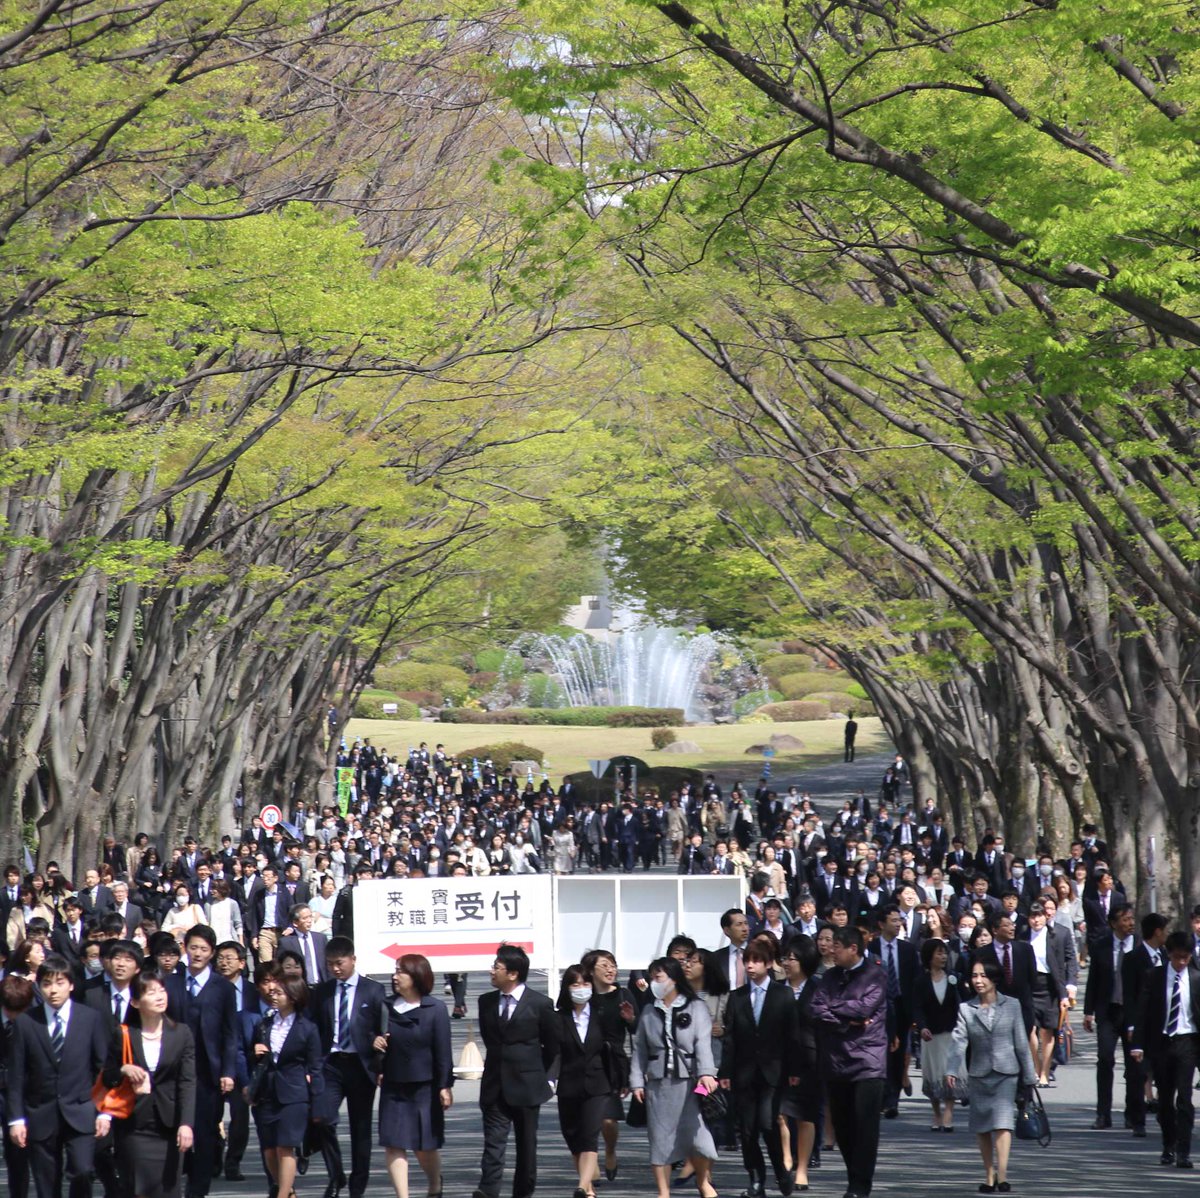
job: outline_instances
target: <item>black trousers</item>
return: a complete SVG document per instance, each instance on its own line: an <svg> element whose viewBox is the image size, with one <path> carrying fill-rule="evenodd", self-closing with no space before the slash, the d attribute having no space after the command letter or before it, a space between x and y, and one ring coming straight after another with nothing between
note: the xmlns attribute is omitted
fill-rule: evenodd
<svg viewBox="0 0 1200 1198"><path fill-rule="evenodd" d="M237 1171L244 1157L249 1139L250 1111L239 1089L235 1088L228 1097L229 1107L229 1122L227 1133L224 1167L227 1173Z"/></svg>
<svg viewBox="0 0 1200 1198"><path fill-rule="evenodd" d="M537 1177L537 1135L540 1106L514 1107L502 1101L494 1105L482 1105L484 1141L479 1189L490 1198L499 1198L510 1128L515 1135L516 1157L512 1190L513 1198L527 1198L534 1193Z"/></svg>
<svg viewBox="0 0 1200 1198"><path fill-rule="evenodd" d="M881 1117L881 1105L885 1084L883 1079L848 1081L831 1076L827 1081L828 1102L837 1143L847 1169L847 1192L856 1196L870 1195L878 1152Z"/></svg>
<svg viewBox="0 0 1200 1198"><path fill-rule="evenodd" d="M357 1053L332 1052L326 1059L323 1069L324 1093L320 1099L320 1105L327 1117L311 1126L313 1138L319 1148L331 1181L340 1178L345 1173L337 1132L337 1113L344 1097L346 1102L351 1150L351 1167L349 1175L349 1193L352 1198L360 1198L365 1194L369 1180L372 1145L372 1117L377 1087L368 1079Z"/></svg>
<svg viewBox="0 0 1200 1198"><path fill-rule="evenodd" d="M198 1076L196 1086L194 1138L192 1150L188 1153L186 1192L187 1198L207 1198L213 1176L220 1170L222 1146L219 1130L225 1100L217 1085Z"/></svg>
<svg viewBox="0 0 1200 1198"><path fill-rule="evenodd" d="M76 1132L59 1117L57 1125L49 1135L39 1138L29 1135L27 1142L28 1159L37 1198L58 1198L61 1193L61 1175L67 1179L69 1198L92 1198L95 1134Z"/></svg>
<svg viewBox="0 0 1200 1198"><path fill-rule="evenodd" d="M781 1139L777 1120L782 1091L767 1084L761 1076L753 1086L732 1091L741 1135L741 1145L743 1164L752 1181L765 1182L765 1163L760 1140L765 1140L770 1161L777 1179L784 1175Z"/></svg>
<svg viewBox="0 0 1200 1198"><path fill-rule="evenodd" d="M1096 1109L1098 1117L1111 1117L1114 1085L1116 1051L1119 1044L1123 1053L1125 1084L1125 1114L1131 1124L1135 1122L1134 1115L1138 1108L1133 1091L1136 1090L1141 1099L1141 1125L1144 1125L1144 1091L1140 1082L1141 1070L1132 1068L1136 1063L1130 1061L1128 1045L1122 1035L1123 1009L1122 1004L1109 1004L1105 1011L1096 1013L1097 1059L1097 1098Z"/></svg>
<svg viewBox="0 0 1200 1198"><path fill-rule="evenodd" d="M1200 1052L1200 1033L1187 1033L1164 1038L1155 1059L1154 1074L1158 1096L1158 1120L1162 1133L1164 1151L1175 1152L1177 1159L1189 1157L1194 1123L1193 1085Z"/></svg>

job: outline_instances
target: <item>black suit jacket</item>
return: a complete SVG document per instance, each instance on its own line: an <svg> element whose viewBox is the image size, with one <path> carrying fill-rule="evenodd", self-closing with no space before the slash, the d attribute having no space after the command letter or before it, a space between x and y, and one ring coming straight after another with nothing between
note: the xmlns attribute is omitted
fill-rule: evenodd
<svg viewBox="0 0 1200 1198"><path fill-rule="evenodd" d="M327 938L325 934L318 932L309 932L318 975L318 982L325 982L329 977L325 956ZM303 960L304 954L299 933L280 937L278 948L280 952L289 950L298 954Z"/></svg>
<svg viewBox="0 0 1200 1198"><path fill-rule="evenodd" d="M478 1009L480 1033L486 1049L485 1064L480 1093L481 1107L497 1105L501 1100L509 1106L519 1107L538 1106L551 1097L550 1079L560 1050L560 1023L553 1004L549 998L527 987L508 1020L500 1017L500 993L494 990L480 996Z"/></svg>
<svg viewBox="0 0 1200 1198"><path fill-rule="evenodd" d="M115 908L115 904L111 890L101 882L95 889L94 895L86 889L81 889L77 896L83 908L85 917L97 916Z"/></svg>
<svg viewBox="0 0 1200 1198"><path fill-rule="evenodd" d="M1114 958L1116 944L1114 934L1110 931L1094 944L1089 952L1089 971L1084 1003L1084 1016L1107 1016L1109 1008L1114 1003L1114 983L1115 979ZM1121 959L1123 964L1124 954Z"/></svg>
<svg viewBox="0 0 1200 1198"><path fill-rule="evenodd" d="M754 1022L750 983L731 992L726 1010L719 1077L730 1079L735 1090L755 1091L763 1086L776 1087L786 1084L787 1076L798 1076L797 1051L797 1018L796 1003L790 988L783 983L770 982L765 996L759 1022Z"/></svg>
<svg viewBox="0 0 1200 1198"><path fill-rule="evenodd" d="M222 1077L235 1078L238 1028L234 988L229 981L210 970L209 978L194 1000L188 995L186 985L187 972L172 974L167 980L168 1016L190 1027L196 1046L197 1084L215 1086Z"/></svg>
<svg viewBox="0 0 1200 1198"><path fill-rule="evenodd" d="M1011 942L1013 982L1008 983L1002 978L999 988L1000 992L1019 1001L1024 1015L1027 1030L1033 1026L1033 992L1036 979L1036 959L1031 945L1026 941L1015 940ZM994 942L981 950L977 955L979 960L993 962L1004 972L998 944Z"/></svg>
<svg viewBox="0 0 1200 1198"><path fill-rule="evenodd" d="M350 1036L354 1051L362 1065L365 1079L373 1085L378 1071L378 1055L373 1046L373 1041L382 1031L382 1011L386 996L384 988L381 984L359 974L350 1015ZM322 1050L326 1055L334 1050L334 1030L340 983L330 977L312 989L309 1010L320 1032Z"/></svg>
<svg viewBox="0 0 1200 1198"><path fill-rule="evenodd" d="M127 1125L128 1130L176 1129L180 1126L194 1127L196 1084L194 1040L189 1027L164 1020L158 1065L152 1075L152 1084L149 1093L137 1095L134 1112ZM120 1082L123 1046L121 1033L114 1029L104 1070L104 1084L113 1088ZM144 1069L148 1068L140 1027L131 1027L128 1032L133 1063Z"/></svg>
<svg viewBox="0 0 1200 1198"><path fill-rule="evenodd" d="M919 952L912 942L898 938L894 942L898 951L897 960L897 972L900 988L900 997L895 1004L898 1030L902 1031L910 1026L912 1017L912 1007L916 983L921 970ZM885 961L881 942L878 938L872 942L867 953L883 965Z"/></svg>
<svg viewBox="0 0 1200 1198"><path fill-rule="evenodd" d="M47 1005L35 1006L15 1021L9 1077L8 1120L26 1119L30 1139L43 1139L58 1130L60 1118L76 1135L93 1135L95 1130L96 1109L91 1100L91 1089L105 1061L108 1045L103 1023L98 1013L82 1003L71 1001L61 1063L55 1061L49 1033L54 1014Z"/></svg>
<svg viewBox="0 0 1200 1198"><path fill-rule="evenodd" d="M72 939L69 929L65 925L56 927L51 931L51 944L54 950L73 962L81 961L83 953L87 940L83 932L83 920L78 925L80 932L78 944Z"/></svg>
<svg viewBox="0 0 1200 1198"><path fill-rule="evenodd" d="M1167 966L1144 971L1143 984L1139 998L1130 1047L1142 1050L1151 1056L1162 1049L1166 1038L1164 1034L1173 970ZM1200 1032L1200 969L1193 961L1188 964L1187 973L1190 990L1190 1013L1193 1028Z"/></svg>
<svg viewBox="0 0 1200 1198"><path fill-rule="evenodd" d="M444 1002L432 996L424 996L418 1007L400 1013L391 1001L384 1001L383 1008L387 1013L388 1047L383 1059L382 1070L385 1084L398 1085L429 1082L435 1090L452 1088L454 1080L449 1016Z"/></svg>
<svg viewBox="0 0 1200 1198"><path fill-rule="evenodd" d="M560 1055L557 1067L559 1082L557 1097L559 1104L614 1093L620 1082L617 1065L618 1055L623 1053L623 1032L621 1042L609 1043L619 1032L610 1019L606 1021L593 998L589 1013L589 1023L585 1037L581 1042L570 1007L557 1013L560 1024Z"/></svg>
<svg viewBox="0 0 1200 1198"><path fill-rule="evenodd" d="M1135 937L1135 946L1122 959L1122 975L1125 1023L1128 1030L1133 1028L1141 1002L1143 990L1154 976L1160 976L1165 967L1161 955L1152 959L1142 940Z"/></svg>
<svg viewBox="0 0 1200 1198"><path fill-rule="evenodd" d="M100 1014L103 1020L106 1037L111 1037L116 1029L116 1020L114 1016L111 984L106 976L100 975L85 982L81 990L77 987L74 993L74 997ZM139 1012L127 1001L123 1006L122 1023L131 1026L140 1024Z"/></svg>

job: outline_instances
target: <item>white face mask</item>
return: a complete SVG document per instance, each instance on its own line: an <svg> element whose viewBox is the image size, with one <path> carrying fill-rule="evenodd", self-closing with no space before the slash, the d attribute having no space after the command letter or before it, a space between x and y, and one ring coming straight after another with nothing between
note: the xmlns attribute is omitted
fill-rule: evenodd
<svg viewBox="0 0 1200 1198"><path fill-rule="evenodd" d="M654 980L650 984L650 988L652 993L655 998L661 1000L670 988L671 982Z"/></svg>
<svg viewBox="0 0 1200 1198"><path fill-rule="evenodd" d="M1011 872L1013 878L1021 879L1025 873L1025 869L1022 867L1014 867Z"/></svg>
<svg viewBox="0 0 1200 1198"><path fill-rule="evenodd" d="M84 971L87 977L95 977L102 973L103 969L102 963L99 960L93 961L89 959L84 962Z"/></svg>
<svg viewBox="0 0 1200 1198"><path fill-rule="evenodd" d="M1039 866L1039 872L1043 877L1047 877L1051 875L1053 868L1051 864L1044 864Z"/></svg>
<svg viewBox="0 0 1200 1198"><path fill-rule="evenodd" d="M587 1003L591 998L593 993L592 987L588 986L569 987L569 992L572 1002L579 1004Z"/></svg>
<svg viewBox="0 0 1200 1198"><path fill-rule="evenodd" d="M185 894L177 895L175 902L177 906L181 908L188 905L189 901L189 896Z"/></svg>
<svg viewBox="0 0 1200 1198"><path fill-rule="evenodd" d="M965 942L969 941L973 928L967 924L958 929L958 933L959 939L965 943Z"/></svg>

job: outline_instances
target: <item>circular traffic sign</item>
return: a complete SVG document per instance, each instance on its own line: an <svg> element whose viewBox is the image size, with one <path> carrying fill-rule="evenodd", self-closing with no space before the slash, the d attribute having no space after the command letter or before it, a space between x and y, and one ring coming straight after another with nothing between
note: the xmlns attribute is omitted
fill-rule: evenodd
<svg viewBox="0 0 1200 1198"><path fill-rule="evenodd" d="M260 818L263 825L266 829L271 830L282 821L282 810L276 805L270 804L263 807L260 814Z"/></svg>

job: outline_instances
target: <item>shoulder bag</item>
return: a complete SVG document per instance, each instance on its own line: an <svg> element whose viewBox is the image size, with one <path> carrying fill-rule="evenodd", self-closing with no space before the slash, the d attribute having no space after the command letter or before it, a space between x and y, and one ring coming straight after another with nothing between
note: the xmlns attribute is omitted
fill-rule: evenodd
<svg viewBox="0 0 1200 1198"><path fill-rule="evenodd" d="M136 1102L137 1092L132 1082L124 1075L115 1087L109 1088L104 1084L102 1071L92 1089L92 1101L99 1114L121 1119L129 1118L133 1113ZM133 1063L132 1051L128 1027L122 1025L122 1066Z"/></svg>

